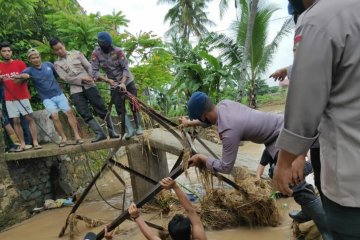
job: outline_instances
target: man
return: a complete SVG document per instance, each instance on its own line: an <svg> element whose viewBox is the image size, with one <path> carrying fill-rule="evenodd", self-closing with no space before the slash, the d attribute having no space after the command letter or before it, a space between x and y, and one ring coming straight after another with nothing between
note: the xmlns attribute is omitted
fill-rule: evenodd
<svg viewBox="0 0 360 240"><path fill-rule="evenodd" d="M280 191L286 194L291 194L291 190L288 185L292 182L299 169L292 166L292 162L300 155L307 151L315 139L319 136L321 149L321 183L324 208L326 212L328 224L335 239L360 239L360 190L358 186L360 179L358 171L360 167L358 150L360 145L359 120L360 99L358 94L360 73L360 49L358 42L360 35L360 19L359 15L360 7L360 2L356 0L327 0L325 1L317 1L300 17L296 30L295 44L296 50L285 114L286 122L278 140L277 146L281 149L277 167L274 178L274 183Z"/></svg>
<svg viewBox="0 0 360 240"><path fill-rule="evenodd" d="M100 32L98 35L98 42L99 46L92 52L92 65L93 75L95 79L104 81L111 85L111 94L114 100L115 107L118 115L125 114L125 123L127 131L126 139L131 138L134 134L134 130L126 112L122 113L122 102L121 100L124 95L123 91L129 91L132 95L137 96L137 89L132 75L129 70L128 61L122 49L119 48L112 45L112 38L108 32ZM134 120L136 127L135 134L140 136L143 132L141 125L141 120L140 115L135 106L131 104L131 109L133 113ZM104 69L108 78L101 76L99 72L100 67Z"/></svg>
<svg viewBox="0 0 360 240"><path fill-rule="evenodd" d="M207 238L203 225L200 218L197 214L195 209L190 202L187 197L178 186L174 180L170 178L164 178L161 182L162 188L169 190L173 190L177 196L181 204L185 209L187 213L188 217L178 214L176 214L168 224L168 229L171 239L176 240L206 240ZM160 238L155 235L147 225L140 215L139 211L133 202L129 208L129 212L131 217L137 224L144 236L149 240L160 240Z"/></svg>
<svg viewBox="0 0 360 240"><path fill-rule="evenodd" d="M3 83L5 96L5 102L7 111L9 118L13 120L14 128L15 131L20 143L20 147L15 151L18 152L25 151L26 145L24 138L24 133L21 124L20 117L23 115L28 122L35 150L43 148L39 144L37 138L37 130L35 122L32 116L33 111L29 100L31 96L28 90L27 83L21 83L17 81L17 77L26 67L25 63L20 60L12 60L12 52L10 44L4 43L0 46L1 55L4 61L0 63L0 79Z"/></svg>
<svg viewBox="0 0 360 240"><path fill-rule="evenodd" d="M19 77L26 80L31 79L34 86L48 113L54 124L56 130L61 138L60 147L64 147L68 144L67 139L60 121L58 112L63 111L67 117L70 126L75 136L76 144L82 144L83 142L79 134L77 127L77 121L74 113L71 108L67 99L63 93L57 82L55 78L56 73L52 63L48 62L41 63L40 53L35 49L33 48L28 51L27 56L32 66L25 69Z"/></svg>
<svg viewBox="0 0 360 240"><path fill-rule="evenodd" d="M107 117L107 110L105 106L104 101L99 92L93 79L91 65L84 56L84 55L77 51L67 51L63 43L57 38L50 39L50 46L59 58L54 64L54 68L61 79L70 84L70 88L71 98L76 108L76 109L84 120L94 132L97 136L91 142L97 142L106 139L106 136L101 127L94 117L89 106L90 105L98 116L102 119L106 121L110 138L117 138L120 136L115 132L110 114Z"/></svg>
<svg viewBox="0 0 360 240"><path fill-rule="evenodd" d="M228 100L221 101L218 105L214 106L205 93L199 92L195 92L191 97L188 103L188 110L190 119L196 119L192 121L181 119L182 124L186 126L203 126L216 124L223 146L222 159L217 159L200 154L193 155L190 160L194 166L201 167L205 167L210 170L228 174L232 171L235 163L239 146L241 141L250 141L259 144L264 144L266 151L273 160L277 159L278 149L275 145L278 135L283 127L284 117L277 114L261 112L250 108L239 103ZM312 218L318 227L324 238L327 239L328 232L327 232L324 213L321 204L320 198L316 196L312 185L303 181L293 187L294 192L293 195L294 199L302 208L306 215ZM299 165L303 170L298 172L303 179L304 171L305 156L299 156L293 165Z"/></svg>

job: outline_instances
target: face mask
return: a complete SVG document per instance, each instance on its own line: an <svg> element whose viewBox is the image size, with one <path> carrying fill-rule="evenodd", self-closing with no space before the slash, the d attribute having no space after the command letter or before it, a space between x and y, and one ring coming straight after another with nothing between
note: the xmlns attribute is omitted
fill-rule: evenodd
<svg viewBox="0 0 360 240"><path fill-rule="evenodd" d="M204 121L203 122L200 118L199 121L204 125L202 126L206 128L211 126L212 124L206 117Z"/></svg>
<svg viewBox="0 0 360 240"><path fill-rule="evenodd" d="M109 53L111 50L111 44L106 43L102 42L99 42L99 45L101 49L104 53Z"/></svg>
<svg viewBox="0 0 360 240"><path fill-rule="evenodd" d="M299 15L303 13L306 9L304 5L303 6L303 1L301 0L289 0L289 1L293 7L295 11L295 13L299 14Z"/></svg>

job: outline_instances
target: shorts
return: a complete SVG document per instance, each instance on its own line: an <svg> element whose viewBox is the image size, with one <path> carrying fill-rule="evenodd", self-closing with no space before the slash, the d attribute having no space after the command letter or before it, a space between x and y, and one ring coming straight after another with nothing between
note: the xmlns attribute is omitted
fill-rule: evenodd
<svg viewBox="0 0 360 240"><path fill-rule="evenodd" d="M45 108L48 112L49 117L50 116L54 113L59 113L57 112L62 111L65 113L69 112L71 109L68 100L63 93L61 95L53 97L52 98L43 100L43 104Z"/></svg>
<svg viewBox="0 0 360 240"><path fill-rule="evenodd" d="M8 113L8 117L11 119L12 118L17 118L21 116L25 116L32 113L33 112L29 99L21 99L23 100L8 101L4 102L6 103L6 108Z"/></svg>

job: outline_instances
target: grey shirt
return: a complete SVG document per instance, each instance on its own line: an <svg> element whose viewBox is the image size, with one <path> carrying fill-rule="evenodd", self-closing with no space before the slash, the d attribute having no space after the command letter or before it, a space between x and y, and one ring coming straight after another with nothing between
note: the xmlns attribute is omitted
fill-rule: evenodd
<svg viewBox="0 0 360 240"><path fill-rule="evenodd" d="M115 47L108 53L103 52L99 46L92 52L92 72L95 79L98 79L100 75L100 67L105 71L108 78L114 80L117 84L122 80L123 76L127 77L125 84L126 85L133 81L133 77L129 69L128 62L124 53L122 49Z"/></svg>
<svg viewBox="0 0 360 240"><path fill-rule="evenodd" d="M320 134L321 158L321 181L323 193L331 200L343 206L360 207L360 190L359 186L360 178L360 49L359 41L360 37L360 0L319 0L300 17L296 30L295 43L296 51L287 101L285 115L285 124L277 143L278 147L296 155L304 154Z"/></svg>
<svg viewBox="0 0 360 240"><path fill-rule="evenodd" d="M71 94L79 93L83 91L83 87L87 89L95 86L95 83L91 84L82 82L82 78L92 76L92 71L91 66L87 59L85 58L83 54L78 51L73 50L67 52L66 57L60 58L54 63L54 67L59 77L65 81L70 84L70 90Z"/></svg>
<svg viewBox="0 0 360 240"><path fill-rule="evenodd" d="M265 144L266 148L274 159L277 151L275 144L277 138L280 131L283 126L283 116L278 114L268 113L258 111L236 102L228 100L223 100L217 106L217 113L218 117L217 121L217 125L220 138L222 140L223 146L222 158L220 160L209 156L207 163L207 168L213 170L224 173L230 173L235 163L239 146L241 141L250 141L259 144Z"/></svg>

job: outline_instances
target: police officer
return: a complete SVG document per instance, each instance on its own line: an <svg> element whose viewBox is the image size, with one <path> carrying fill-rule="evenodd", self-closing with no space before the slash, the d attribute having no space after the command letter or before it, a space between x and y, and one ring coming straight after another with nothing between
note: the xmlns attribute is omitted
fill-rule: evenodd
<svg viewBox="0 0 360 240"><path fill-rule="evenodd" d="M288 186L300 170L291 165L293 161L300 155L307 151L315 139L319 137L321 148L321 184L323 196L322 200L326 214L328 224L335 239L360 239L360 189L358 184L360 180L360 175L358 171L360 167L359 155L360 135L359 121L360 115L359 80L360 47L358 43L360 36L360 2L356 0L321 0L315 2L299 19L296 29L295 44L296 50L285 114L285 126L280 135L277 146L281 149L277 166L274 177L274 183L283 194L292 194Z"/></svg>
<svg viewBox="0 0 360 240"><path fill-rule="evenodd" d="M100 80L104 81L110 84L112 88L111 92L118 115L125 114L125 123L127 130L126 139L128 139L134 135L134 130L126 113L127 112L122 113L121 107L122 103L121 99L124 93L118 90L117 87L119 87L123 90L126 90L135 96L137 96L137 89L132 75L129 69L128 62L122 49L119 48L112 45L112 38L108 32L100 32L98 35L98 42L99 46L92 52L92 69L94 78ZM140 122L140 115L137 109L131 103L131 109L133 113L134 120L136 127L135 134L140 136L143 132ZM99 75L100 68L104 69L108 78Z"/></svg>
<svg viewBox="0 0 360 240"><path fill-rule="evenodd" d="M101 119L105 119L106 121L110 138L117 138L120 136L115 132L110 114L106 120L107 111L104 102L94 82L94 78L92 76L92 71L90 63L87 60L79 51L66 51L64 44L57 38L53 38L50 42L50 46L59 58L54 64L55 69L60 78L70 84L71 98L77 110L85 121L97 136L91 142L97 142L106 139L106 136L101 127L94 117L89 107L89 103L94 111Z"/></svg>

